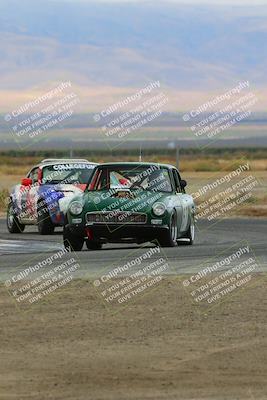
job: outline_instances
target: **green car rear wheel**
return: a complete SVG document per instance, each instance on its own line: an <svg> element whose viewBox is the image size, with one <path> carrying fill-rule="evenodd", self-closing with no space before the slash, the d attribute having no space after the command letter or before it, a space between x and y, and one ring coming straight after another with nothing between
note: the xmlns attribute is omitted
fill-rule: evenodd
<svg viewBox="0 0 267 400"><path fill-rule="evenodd" d="M186 233L183 237L183 239L189 239L186 241L179 241L179 245L183 245L185 246L192 245L194 244L195 234L195 224L194 217L192 217L190 223L189 227Z"/></svg>

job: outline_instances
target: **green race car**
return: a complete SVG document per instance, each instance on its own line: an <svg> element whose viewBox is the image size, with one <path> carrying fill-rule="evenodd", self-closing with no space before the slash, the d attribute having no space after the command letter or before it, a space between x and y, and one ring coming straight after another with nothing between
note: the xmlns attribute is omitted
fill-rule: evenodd
<svg viewBox="0 0 267 400"><path fill-rule="evenodd" d="M100 249L104 243L132 243L157 242L164 247L172 247L179 243L192 245L194 241L195 229L194 219L195 207L192 196L185 193L186 181L182 180L177 169L170 165L151 163L113 163L98 165L95 169L84 193L73 198L69 205L65 218L63 237L65 248L71 251L81 251L85 241L88 249Z"/></svg>

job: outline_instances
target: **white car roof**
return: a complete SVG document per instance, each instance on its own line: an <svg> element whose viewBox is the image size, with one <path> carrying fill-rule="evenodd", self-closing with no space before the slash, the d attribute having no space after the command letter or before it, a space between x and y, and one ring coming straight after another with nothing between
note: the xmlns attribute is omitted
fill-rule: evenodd
<svg viewBox="0 0 267 400"><path fill-rule="evenodd" d="M43 167L47 165L61 164L64 163L84 163L92 165L97 165L97 163L91 162L85 159L45 159L41 161L36 167Z"/></svg>

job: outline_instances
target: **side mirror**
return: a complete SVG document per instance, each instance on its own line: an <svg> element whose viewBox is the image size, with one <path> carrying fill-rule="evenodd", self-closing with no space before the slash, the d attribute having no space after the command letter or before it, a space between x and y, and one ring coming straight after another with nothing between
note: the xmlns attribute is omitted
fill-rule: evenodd
<svg viewBox="0 0 267 400"><path fill-rule="evenodd" d="M180 182L182 190L183 189L187 186L187 181L185 180L181 180Z"/></svg>
<svg viewBox="0 0 267 400"><path fill-rule="evenodd" d="M22 186L31 186L32 184L32 179L30 178L23 178L21 182Z"/></svg>

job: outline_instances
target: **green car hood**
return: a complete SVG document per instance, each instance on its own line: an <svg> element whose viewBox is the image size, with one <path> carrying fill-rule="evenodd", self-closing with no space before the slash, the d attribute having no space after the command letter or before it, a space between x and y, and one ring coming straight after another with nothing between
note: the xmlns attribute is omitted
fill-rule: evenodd
<svg viewBox="0 0 267 400"><path fill-rule="evenodd" d="M133 192L133 198L122 198L110 196L108 192L89 192L84 194L84 212L97 211L110 211L117 210L137 212L147 213L151 211L152 205L156 202L164 202L167 206L166 202L168 202L168 195L161 193L156 193L145 191L140 191L137 193Z"/></svg>

